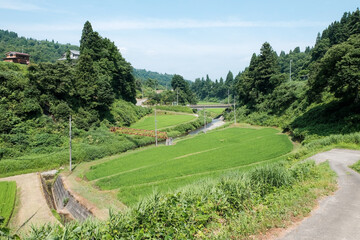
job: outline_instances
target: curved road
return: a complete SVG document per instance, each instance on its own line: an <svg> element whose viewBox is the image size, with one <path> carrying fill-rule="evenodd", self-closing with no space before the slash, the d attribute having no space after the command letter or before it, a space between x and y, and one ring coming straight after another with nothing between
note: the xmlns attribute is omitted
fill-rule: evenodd
<svg viewBox="0 0 360 240"><path fill-rule="evenodd" d="M293 229L280 239L283 240L360 240L360 174L347 167L360 159L360 151L347 150L343 149L334 149L326 152L317 154L310 158L314 160L318 163L328 160L332 169L337 173L339 190L335 192L335 194L320 201L319 206L312 214L311 216L301 222L299 226Z"/></svg>

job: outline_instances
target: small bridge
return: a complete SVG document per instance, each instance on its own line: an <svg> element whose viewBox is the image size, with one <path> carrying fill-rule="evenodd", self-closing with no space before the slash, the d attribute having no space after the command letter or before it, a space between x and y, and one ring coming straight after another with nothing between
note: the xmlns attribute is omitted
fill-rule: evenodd
<svg viewBox="0 0 360 240"><path fill-rule="evenodd" d="M210 108L229 108L233 106L232 104L220 104L208 105L204 104L206 105L189 105L188 107L195 109Z"/></svg>

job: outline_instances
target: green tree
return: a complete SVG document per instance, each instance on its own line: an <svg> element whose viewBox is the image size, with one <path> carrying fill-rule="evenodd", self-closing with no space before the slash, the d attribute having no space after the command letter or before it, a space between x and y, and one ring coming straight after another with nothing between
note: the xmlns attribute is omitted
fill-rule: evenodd
<svg viewBox="0 0 360 240"><path fill-rule="evenodd" d="M346 42L334 46L329 49L321 60L314 67L315 74L309 80L309 87L310 87L308 95L310 99L314 100L315 99L320 100L321 93L328 88L330 92L334 93L336 97L340 98L344 100L359 101L360 83L360 34L351 36Z"/></svg>
<svg viewBox="0 0 360 240"><path fill-rule="evenodd" d="M184 80L182 76L175 74L173 78L172 77L171 85L174 91L178 91L179 95L179 102L182 104L188 104L186 103L195 104L196 102L196 100L194 95L190 88L189 83Z"/></svg>

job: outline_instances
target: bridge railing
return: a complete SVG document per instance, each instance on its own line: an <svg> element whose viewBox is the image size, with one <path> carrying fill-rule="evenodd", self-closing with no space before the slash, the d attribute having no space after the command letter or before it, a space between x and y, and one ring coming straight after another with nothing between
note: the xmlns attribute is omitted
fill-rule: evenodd
<svg viewBox="0 0 360 240"><path fill-rule="evenodd" d="M200 108L198 109L205 108L229 108L233 106L232 104L216 104L212 105L188 105L188 107L193 108Z"/></svg>

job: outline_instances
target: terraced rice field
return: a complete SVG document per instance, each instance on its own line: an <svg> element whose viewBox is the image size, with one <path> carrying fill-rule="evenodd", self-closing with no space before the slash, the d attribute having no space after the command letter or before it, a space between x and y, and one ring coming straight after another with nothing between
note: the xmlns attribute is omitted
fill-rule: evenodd
<svg viewBox="0 0 360 240"><path fill-rule="evenodd" d="M3 224L0 224L1 227L1 225L6 226L12 213L14 207L16 194L16 183L12 181L10 182L0 182L0 216L4 218L4 220Z"/></svg>
<svg viewBox="0 0 360 240"><path fill-rule="evenodd" d="M157 117L157 128L160 129L169 127L184 123L189 122L196 119L196 115L184 114L168 114L170 113L164 114L162 114L158 113L156 119ZM131 128L142 129L150 130L154 130L155 124L155 119L154 115L150 115L141 119L137 122L136 123L131 125Z"/></svg>
<svg viewBox="0 0 360 240"><path fill-rule="evenodd" d="M123 155L116 159L97 165L91 167L90 171L86 173L87 179L94 182L95 185L105 190L117 190L119 200L130 205L156 190L161 191L166 191L180 187L203 178L219 176L225 172L237 169L246 169L255 165L278 160L291 151L293 147L291 142L286 135L280 134L277 130L270 128L255 129L245 128L228 128L225 129L198 135L178 142L172 146L164 146L148 148Z"/></svg>

